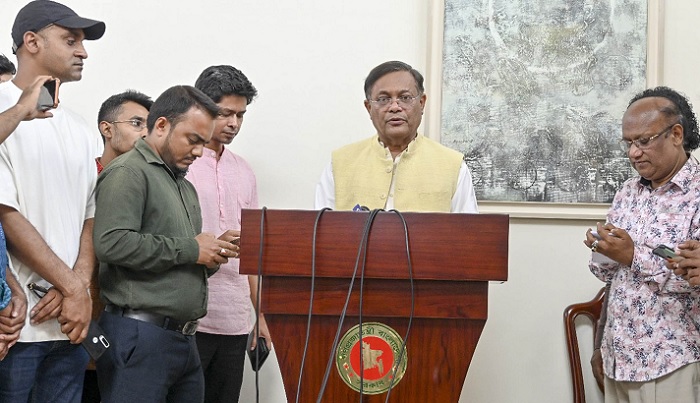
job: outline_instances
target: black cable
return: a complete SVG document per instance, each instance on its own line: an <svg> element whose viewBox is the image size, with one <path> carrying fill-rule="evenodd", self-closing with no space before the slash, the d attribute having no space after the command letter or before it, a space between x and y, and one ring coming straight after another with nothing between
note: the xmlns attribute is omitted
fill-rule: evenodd
<svg viewBox="0 0 700 403"><path fill-rule="evenodd" d="M261 210L260 227L260 241L258 257L258 275L257 290L255 312L256 317L255 326L255 339L256 343L260 343L259 336L260 332L259 319L261 299L262 277L262 266L264 242L264 230L265 214L267 209L264 205ZM259 403L259 368L255 373L256 403ZM259 362L259 348L255 348L256 362Z"/></svg>
<svg viewBox="0 0 700 403"><path fill-rule="evenodd" d="M348 306L361 257L362 259L362 266L360 278L359 310L359 342L362 346L362 307L364 288L364 274L366 266L368 240L371 227L378 213L385 210L376 209L371 211L366 221L362 235L351 280L343 309L340 316L337 330L321 388L316 403L320 403L323 394L327 386L333 359ZM398 215L403 224L411 294L411 306L407 330L401 345L398 359L394 368L390 384L385 401L388 402L398 370L404 357L405 347L411 330L415 307L415 293L412 264L409 245L407 224L403 216L399 211L393 209L389 210ZM307 331L298 384L296 400L298 403L300 392L304 365L309 343L315 284L315 267L317 235L318 224L322 215L329 208L324 208L318 212L314 225L312 245L312 281L307 324ZM256 323L255 340L259 342L260 329L258 321L260 310L262 282L262 267L264 243L264 228L266 207L262 207L261 211L260 232L260 241L258 259L258 277L256 305L255 309L256 317ZM360 401L362 400L364 383L363 358L360 350ZM259 402L259 371L256 371L256 402ZM259 360L259 352L256 348L256 360Z"/></svg>
<svg viewBox="0 0 700 403"><path fill-rule="evenodd" d="M369 229L372 221L376 215L375 211L370 213L365 225L360 243L353 273L349 286L343 309L340 316L336 334L332 346L322 384L317 397L317 403L320 403L324 392L327 386L328 380L330 375L330 371L335 354L335 350L339 341L340 334L349 303L349 301L357 274L360 258L363 252L362 245L367 243L365 241L369 234Z"/></svg>
<svg viewBox="0 0 700 403"><path fill-rule="evenodd" d="M363 237L362 241L361 250L363 250L363 260L360 277L359 306L359 312L358 316L359 330L360 360L359 367L360 365L360 393L359 395L360 403L362 403L362 397L364 393L364 354L362 353L363 349L363 325L362 312L364 288L364 276L367 258L367 250L369 233L373 222L379 212L384 210L375 209L371 211L370 216L367 221L367 236Z"/></svg>
<svg viewBox="0 0 700 403"><path fill-rule="evenodd" d="M411 305L409 319L405 337L403 338L398 358L396 362L387 394L385 399L385 403L388 403L389 399L396 377L397 370L399 369L404 356L405 347L409 336L412 325L412 321L414 316L415 302L415 292L411 256L409 244L407 224L404 217L398 210L393 209L389 211L397 214L403 224L405 241L406 252L408 267L408 271L411 294Z"/></svg>
<svg viewBox="0 0 700 403"><path fill-rule="evenodd" d="M323 208L318 213L315 220L312 238L312 251L311 274L311 282L309 308L307 318L307 325L306 334L298 382L295 402L299 402L303 373L308 347L310 336L310 330L312 315L313 303L315 288L316 247L317 243L317 236L318 224L323 213L332 209L329 208Z"/></svg>

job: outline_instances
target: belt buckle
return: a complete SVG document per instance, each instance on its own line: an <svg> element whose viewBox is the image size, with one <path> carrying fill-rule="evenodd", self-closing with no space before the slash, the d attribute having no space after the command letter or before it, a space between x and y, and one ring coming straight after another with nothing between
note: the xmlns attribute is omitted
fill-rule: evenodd
<svg viewBox="0 0 700 403"><path fill-rule="evenodd" d="M183 325L181 333L185 335L186 335L190 336L195 334L198 326L198 321L188 321Z"/></svg>

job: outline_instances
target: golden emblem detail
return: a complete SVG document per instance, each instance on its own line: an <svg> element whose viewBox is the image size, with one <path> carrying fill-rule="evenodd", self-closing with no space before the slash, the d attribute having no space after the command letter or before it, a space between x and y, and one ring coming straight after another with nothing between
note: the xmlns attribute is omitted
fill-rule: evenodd
<svg viewBox="0 0 700 403"><path fill-rule="evenodd" d="M406 371L408 359L405 346L401 355L400 353L402 339L395 330L384 324L377 322L367 322L362 324L362 342L360 346L359 324L348 330L340 341L336 350L336 365L341 378L352 389L359 392L361 379L363 383L362 392L366 394L380 394L399 383Z"/></svg>

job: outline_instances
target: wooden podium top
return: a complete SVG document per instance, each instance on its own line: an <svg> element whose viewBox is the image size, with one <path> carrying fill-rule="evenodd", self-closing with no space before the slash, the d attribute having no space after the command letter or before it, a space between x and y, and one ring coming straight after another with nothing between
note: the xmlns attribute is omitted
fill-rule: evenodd
<svg viewBox="0 0 700 403"><path fill-rule="evenodd" d="M407 225L414 280L479 281L507 281L508 235L508 215L436 213L402 213ZM306 277L311 276L314 224L319 212L296 210L266 210L263 226L264 252L262 271L265 276ZM369 212L325 211L317 225L316 252L316 277L351 277ZM366 278L397 279L408 279L406 246L403 225L398 215L392 212L380 212L372 224L367 250ZM241 274L258 274L262 210L245 209L242 214Z"/></svg>

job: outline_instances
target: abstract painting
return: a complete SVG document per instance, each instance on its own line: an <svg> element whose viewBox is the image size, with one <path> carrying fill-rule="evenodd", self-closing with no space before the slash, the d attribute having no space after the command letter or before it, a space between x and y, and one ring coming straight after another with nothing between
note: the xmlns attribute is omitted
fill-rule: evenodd
<svg viewBox="0 0 700 403"><path fill-rule="evenodd" d="M621 138L620 121L630 99L646 87L647 51L647 0L445 0L442 75L441 143L462 152L473 178L478 199L487 201L574 203L609 203L623 182L635 174L618 142Z"/></svg>

